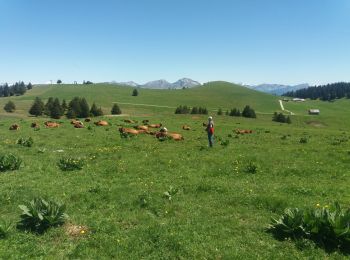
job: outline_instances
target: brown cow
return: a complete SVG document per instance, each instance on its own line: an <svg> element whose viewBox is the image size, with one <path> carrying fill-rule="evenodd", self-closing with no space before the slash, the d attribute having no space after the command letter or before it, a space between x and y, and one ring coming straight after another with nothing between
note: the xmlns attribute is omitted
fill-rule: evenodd
<svg viewBox="0 0 350 260"><path fill-rule="evenodd" d="M254 131L250 130L246 130L236 129L235 132L237 134L250 134Z"/></svg>
<svg viewBox="0 0 350 260"><path fill-rule="evenodd" d="M20 128L21 127L17 124L12 124L9 129L10 130L19 130Z"/></svg>
<svg viewBox="0 0 350 260"><path fill-rule="evenodd" d="M121 127L120 129L119 127L119 132L122 133L126 133L136 135L140 133L144 133L146 131L142 130L136 130L132 128L127 128Z"/></svg>
<svg viewBox="0 0 350 260"><path fill-rule="evenodd" d="M47 128L58 128L60 125L61 124L54 122L48 121L44 123Z"/></svg>
<svg viewBox="0 0 350 260"><path fill-rule="evenodd" d="M88 122L92 121L91 120L91 118L87 118L83 121Z"/></svg>
<svg viewBox="0 0 350 260"><path fill-rule="evenodd" d="M191 130L191 128L187 125L183 125L182 128L184 130Z"/></svg>
<svg viewBox="0 0 350 260"><path fill-rule="evenodd" d="M159 124L148 124L148 127L151 128L159 128L163 125L161 123Z"/></svg>
<svg viewBox="0 0 350 260"><path fill-rule="evenodd" d="M71 120L71 124L75 125L76 124L84 124L82 122L76 119L72 119L74 120Z"/></svg>
<svg viewBox="0 0 350 260"><path fill-rule="evenodd" d="M93 123L97 126L108 126L109 125L107 121L104 121L100 120L100 121Z"/></svg>
<svg viewBox="0 0 350 260"><path fill-rule="evenodd" d="M84 128L84 126L81 122L79 123L74 124L74 128Z"/></svg>
<svg viewBox="0 0 350 260"><path fill-rule="evenodd" d="M148 131L148 126L142 125L138 126L135 126L135 129Z"/></svg>
<svg viewBox="0 0 350 260"><path fill-rule="evenodd" d="M160 131L155 134L156 138L168 137L176 141L184 140L183 136L181 134L175 133L170 133L166 131L165 132Z"/></svg>

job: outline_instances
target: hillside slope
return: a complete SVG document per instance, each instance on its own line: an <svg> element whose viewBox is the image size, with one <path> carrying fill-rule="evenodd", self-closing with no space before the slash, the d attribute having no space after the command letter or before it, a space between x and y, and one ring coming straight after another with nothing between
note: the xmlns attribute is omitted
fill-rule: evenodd
<svg viewBox="0 0 350 260"><path fill-rule="evenodd" d="M271 95L252 90L241 86L225 82L212 82L207 83L202 86L183 90L162 90L140 89L139 96L135 97L131 95L133 88L122 86L112 86L108 84L78 85L53 85L37 86L28 92L23 96L7 98L0 98L0 104L1 106L10 99L14 101L19 109L24 111L28 109L34 98L38 96L45 100L50 97L57 97L61 99L69 100L75 96L85 97L90 103L95 102L107 111L109 110L113 102L122 103L168 106L172 109L178 105L199 106L207 107L210 111L220 108L224 110L236 107L241 109L246 105L252 106L257 112L270 113L279 109L277 98Z"/></svg>

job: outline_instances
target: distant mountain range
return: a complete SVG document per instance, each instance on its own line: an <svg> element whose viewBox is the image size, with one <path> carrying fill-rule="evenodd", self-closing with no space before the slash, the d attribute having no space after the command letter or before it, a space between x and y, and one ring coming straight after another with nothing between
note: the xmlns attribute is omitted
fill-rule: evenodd
<svg viewBox="0 0 350 260"><path fill-rule="evenodd" d="M271 84L263 84L252 86L246 86L246 87L259 91L276 95L282 95L287 92L292 91L310 87L309 86L309 84L305 83L303 84L295 85L291 85Z"/></svg>
<svg viewBox="0 0 350 260"><path fill-rule="evenodd" d="M171 83L163 79L148 82L142 85L137 83L133 81L125 82L117 82L113 81L109 83L113 84L123 85L127 86L144 88L155 89L174 89L189 88L201 85L200 83L191 79L187 78L183 78L173 83Z"/></svg>

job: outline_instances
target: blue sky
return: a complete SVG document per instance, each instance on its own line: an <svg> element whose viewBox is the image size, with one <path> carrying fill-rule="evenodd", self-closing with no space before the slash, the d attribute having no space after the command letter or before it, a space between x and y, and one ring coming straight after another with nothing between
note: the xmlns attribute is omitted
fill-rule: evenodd
<svg viewBox="0 0 350 260"><path fill-rule="evenodd" d="M350 1L346 0L175 0L56 0L0 0L0 82L13 82L19 80L38 82L61 79L65 82L88 80L98 82L115 80L120 81L133 80L140 83L163 78L171 82L183 77L189 77L202 82L220 80L248 84L271 83L294 84L301 83L320 84L341 81L350 81Z"/></svg>

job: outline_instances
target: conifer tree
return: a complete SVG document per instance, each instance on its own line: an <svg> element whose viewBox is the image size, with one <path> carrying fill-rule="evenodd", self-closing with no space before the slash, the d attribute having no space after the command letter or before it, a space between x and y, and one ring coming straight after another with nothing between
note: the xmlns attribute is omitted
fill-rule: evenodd
<svg viewBox="0 0 350 260"><path fill-rule="evenodd" d="M116 104L114 104L111 110L111 114L114 115L118 115L122 113L118 105Z"/></svg>
<svg viewBox="0 0 350 260"><path fill-rule="evenodd" d="M82 98L79 103L80 103L80 109L81 111L79 115L78 116L82 118L87 117L88 117L90 113L90 109L88 104L85 98Z"/></svg>
<svg viewBox="0 0 350 260"><path fill-rule="evenodd" d="M90 112L91 115L94 116L98 116L98 112L99 114L98 109L96 105L95 102L94 102L91 107Z"/></svg>
<svg viewBox="0 0 350 260"><path fill-rule="evenodd" d="M40 98L38 97L36 97L29 111L30 114L36 116L41 116L43 114L44 110L44 104Z"/></svg>
<svg viewBox="0 0 350 260"><path fill-rule="evenodd" d="M9 101L5 104L4 109L6 112L10 112L10 113L15 111L16 107L14 103L15 102Z"/></svg>
<svg viewBox="0 0 350 260"><path fill-rule="evenodd" d="M134 89L132 93L132 96L138 96L138 94L139 94L137 89Z"/></svg>

